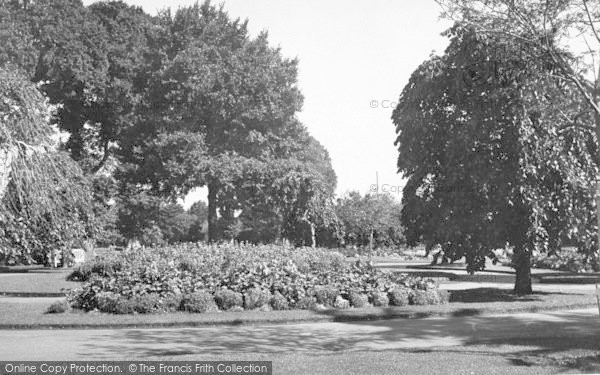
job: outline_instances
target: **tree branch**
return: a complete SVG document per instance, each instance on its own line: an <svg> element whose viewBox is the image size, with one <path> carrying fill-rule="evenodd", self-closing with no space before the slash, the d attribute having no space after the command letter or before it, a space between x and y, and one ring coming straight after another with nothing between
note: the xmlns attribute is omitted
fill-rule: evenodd
<svg viewBox="0 0 600 375"><path fill-rule="evenodd" d="M589 9L588 5L587 4L587 0L583 0L583 3L588 20L593 33L598 42L600 43L600 36L594 25Z"/></svg>

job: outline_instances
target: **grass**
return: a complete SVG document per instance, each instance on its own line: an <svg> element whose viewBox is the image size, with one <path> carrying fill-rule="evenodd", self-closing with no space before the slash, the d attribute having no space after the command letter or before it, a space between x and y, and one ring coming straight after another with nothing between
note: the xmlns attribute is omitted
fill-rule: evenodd
<svg viewBox="0 0 600 375"><path fill-rule="evenodd" d="M80 283L67 281L65 280L70 271L60 269L56 270L48 269L41 269L39 270L32 270L28 272L18 273L14 272L8 273L0 273L0 295L30 297L39 297L64 296L63 289L71 289L79 287Z"/></svg>
<svg viewBox="0 0 600 375"><path fill-rule="evenodd" d="M372 320L400 318L420 318L434 316L459 316L522 312L529 312L568 309L595 306L596 301L593 294L563 293L536 294L523 297L515 297L505 290L483 289L474 289L462 291L452 291L451 304L432 306L415 306L316 311L298 310L264 312L260 311L222 312L195 314L181 312L157 314L114 315L105 313L72 311L61 314L45 314L53 299L0 299L0 328L5 329L55 328L93 328L158 327L255 324L266 323L281 323Z"/></svg>
<svg viewBox="0 0 600 375"><path fill-rule="evenodd" d="M518 365L514 363L514 358L519 358L518 354L497 353L494 349L485 347L478 350L466 352L453 350L409 351L363 351L341 352L287 353L270 353L248 354L243 353L212 355L195 354L191 355L161 356L161 360L193 361L220 360L257 361L261 360L272 361L273 374L326 374L330 375L375 374L486 374L490 375L523 374L544 374L564 372L564 367L552 362Z"/></svg>

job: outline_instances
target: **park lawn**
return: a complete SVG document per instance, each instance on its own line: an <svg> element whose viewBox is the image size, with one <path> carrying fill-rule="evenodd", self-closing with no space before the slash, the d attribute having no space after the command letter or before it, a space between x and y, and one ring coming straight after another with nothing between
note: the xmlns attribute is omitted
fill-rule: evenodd
<svg viewBox="0 0 600 375"><path fill-rule="evenodd" d="M348 309L342 310L310 311L306 310L221 312L198 314L179 312L174 313L119 315L91 312L72 311L60 314L44 314L52 299L20 298L0 298L0 329L55 328L157 327L214 325L223 324L234 325L241 324L286 323L309 321L338 321L371 320L399 318L420 318L432 316L461 316L519 312L528 312L571 309L595 306L596 301L594 295L590 293L543 293L522 297L512 296L508 290L482 289L452 291L451 303L446 305Z"/></svg>
<svg viewBox="0 0 600 375"><path fill-rule="evenodd" d="M0 295L40 297L61 296L65 294L63 290L78 288L82 283L67 281L66 278L71 271L59 269L42 269L20 273L0 273Z"/></svg>
<svg viewBox="0 0 600 375"><path fill-rule="evenodd" d="M343 351L300 353L258 353L202 354L167 356L157 356L149 359L172 361L272 361L273 373L294 375L315 374L341 375L364 374L472 374L505 375L569 373L573 370L577 373L594 371L596 374L600 368L597 361L591 364L585 363L569 363L574 359L567 355L562 357L555 354L553 358L548 358L532 363L521 360L527 357L519 353L522 347L507 347L473 346L467 350L462 346L459 351L454 347L412 351L387 350L377 351Z"/></svg>

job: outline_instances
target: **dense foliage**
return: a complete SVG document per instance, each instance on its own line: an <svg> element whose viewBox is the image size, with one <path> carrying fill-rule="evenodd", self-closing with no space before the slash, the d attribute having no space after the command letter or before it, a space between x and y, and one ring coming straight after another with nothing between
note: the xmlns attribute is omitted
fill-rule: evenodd
<svg viewBox="0 0 600 375"><path fill-rule="evenodd" d="M320 305L330 307L350 305L355 301L362 306L368 302L377 306L387 305L389 300L404 304L412 302L412 296L418 296L417 290L427 291L438 304L445 301L445 295L438 291L435 283L409 277L403 274L383 273L364 261L349 263L343 255L328 250L271 246L218 246L185 244L177 246L117 253L84 265L74 272L72 279L86 280L82 288L74 291L69 298L74 307L86 310L97 309L110 312L140 312L136 307L140 298L153 304L151 311L166 311L180 308L191 311L207 311L214 310L213 302L222 310L237 308L310 308ZM392 295L407 295L406 299L397 298ZM116 307L124 305L123 311Z"/></svg>
<svg viewBox="0 0 600 375"><path fill-rule="evenodd" d="M514 290L520 293L531 293L530 260L533 253L556 250L566 238L584 249L594 248L593 190L590 184L598 173L594 157L595 141L591 133L577 131L565 117L579 110L581 99L578 92L570 89L562 80L537 74L543 70L553 71L554 66L541 64L522 54L517 46L461 28L454 28L449 33L451 43L443 56L431 58L419 67L404 90L393 115L398 137L396 141L399 149L398 167L408 178L403 197L402 221L406 228L407 242L412 245L422 241L429 249L439 245L446 256L452 260L466 257L468 270L472 272L483 269L486 257L494 258L493 249L514 246L513 264L518 272Z"/></svg>
<svg viewBox="0 0 600 375"><path fill-rule="evenodd" d="M82 240L95 237L94 216L89 204L92 195L90 186L78 165L65 154L56 150L55 132L50 125L49 120L50 111L47 105L46 100L36 87L25 79L13 69L0 68L0 253L0 261L9 263L22 262L28 263L34 260L44 264L48 261L46 252L51 248L60 249L80 245Z"/></svg>
<svg viewBox="0 0 600 375"><path fill-rule="evenodd" d="M377 247L387 247L398 246L404 243L403 233L400 218L401 204L388 194L381 194L361 196L359 192L351 192L338 200L335 209L337 217L343 225L344 233L344 246L367 247L373 249Z"/></svg>
<svg viewBox="0 0 600 375"><path fill-rule="evenodd" d="M50 120L68 136L63 147L90 177L93 194L93 209L104 244L135 240L148 244L201 239L198 220L177 210L174 203L195 188L208 187L207 225L209 241L240 239L255 242L270 242L286 237L298 244L316 244L316 231L336 230L331 208L336 179L327 152L295 117L304 100L297 86L297 60L285 58L279 49L269 44L266 32L254 37L248 33L246 22L230 17L224 9L209 2L159 12L155 17L145 14L142 9L119 1L98 2L85 7L80 0L52 0L26 1L0 0L0 65L11 64L25 72L27 79L37 84L57 109ZM178 231L179 226L189 227L189 231Z"/></svg>
<svg viewBox="0 0 600 375"><path fill-rule="evenodd" d="M600 263L597 258L590 257L582 253L570 251L565 251L553 254L541 254L533 257L532 262L532 267L537 268L558 270L563 271L580 273L591 272L600 272Z"/></svg>

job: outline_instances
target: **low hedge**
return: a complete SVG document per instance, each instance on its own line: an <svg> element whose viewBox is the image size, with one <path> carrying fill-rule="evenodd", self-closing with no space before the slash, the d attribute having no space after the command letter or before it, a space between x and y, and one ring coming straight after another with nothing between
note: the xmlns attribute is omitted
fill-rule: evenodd
<svg viewBox="0 0 600 375"><path fill-rule="evenodd" d="M398 273L384 273L365 261L347 262L344 256L330 250L276 246L185 244L160 248L130 250L84 264L74 271L78 279L86 280L82 287L71 292L68 299L72 307L88 311L95 310L120 314L165 312L179 310L194 312L225 310L341 308L370 306L404 305L408 303L445 303L448 299L431 297L440 293L435 282L412 277ZM428 291L427 297L417 291Z"/></svg>

